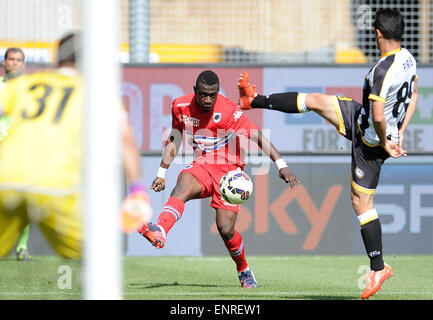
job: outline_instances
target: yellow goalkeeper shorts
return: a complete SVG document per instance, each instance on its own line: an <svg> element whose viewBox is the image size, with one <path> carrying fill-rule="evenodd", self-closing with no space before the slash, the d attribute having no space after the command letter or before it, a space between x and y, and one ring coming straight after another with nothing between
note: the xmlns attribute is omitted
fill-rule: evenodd
<svg viewBox="0 0 433 320"><path fill-rule="evenodd" d="M22 229L30 222L38 225L47 240L58 255L65 258L80 259L82 252L83 228L81 212L81 199L77 194L64 196L58 196L46 195L17 191L1 190L0 195L0 257L7 256L14 246Z"/></svg>

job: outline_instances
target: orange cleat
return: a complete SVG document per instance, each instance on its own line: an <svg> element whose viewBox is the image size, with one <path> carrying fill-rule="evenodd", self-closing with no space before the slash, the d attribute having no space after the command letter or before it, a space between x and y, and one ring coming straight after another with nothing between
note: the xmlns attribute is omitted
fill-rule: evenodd
<svg viewBox="0 0 433 320"><path fill-rule="evenodd" d="M239 103L241 109L247 110L252 109L251 104L254 99L257 95L256 90L256 86L249 83L249 75L247 72L243 72L238 79L238 86L240 98Z"/></svg>
<svg viewBox="0 0 433 320"><path fill-rule="evenodd" d="M379 271L375 271L371 270L367 276L367 282L366 287L364 291L361 296L362 299L367 299L373 295L380 289L383 282L387 279L393 274L393 270L392 269L389 265L385 263L384 265L384 269L383 269Z"/></svg>
<svg viewBox="0 0 433 320"><path fill-rule="evenodd" d="M142 228L137 231L144 237L154 246L159 249L164 247L166 239L165 233L164 232L161 227L155 224L149 222L145 224Z"/></svg>

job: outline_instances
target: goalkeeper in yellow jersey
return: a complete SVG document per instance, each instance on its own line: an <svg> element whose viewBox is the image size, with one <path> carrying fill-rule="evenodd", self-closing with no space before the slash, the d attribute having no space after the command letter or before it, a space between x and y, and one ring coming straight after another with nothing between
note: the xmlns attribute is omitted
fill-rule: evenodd
<svg viewBox="0 0 433 320"><path fill-rule="evenodd" d="M83 234L81 204L82 166L83 146L82 142L83 132L83 90L82 79L75 66L76 48L78 36L74 34L69 34L60 40L58 48L58 68L53 71L44 71L22 76L7 83L6 88L0 92L0 114L8 115L12 124L7 137L0 145L0 257L8 254L17 240L18 234L30 221L38 225L44 235L57 254L66 258L81 258ZM125 112L123 112L124 124L122 134L124 167L131 186L130 193L141 198L149 210L148 200L143 185L139 183L140 171L138 153Z"/></svg>

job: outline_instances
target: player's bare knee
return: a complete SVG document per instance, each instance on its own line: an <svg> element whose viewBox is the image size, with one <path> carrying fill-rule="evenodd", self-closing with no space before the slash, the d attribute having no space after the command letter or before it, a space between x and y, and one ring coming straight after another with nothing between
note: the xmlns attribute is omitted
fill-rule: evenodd
<svg viewBox="0 0 433 320"><path fill-rule="evenodd" d="M352 205L354 210L358 215L360 214L362 209L361 208L360 201L359 197L351 193L351 197Z"/></svg>
<svg viewBox="0 0 433 320"><path fill-rule="evenodd" d="M329 108L333 108L332 97L332 96L319 93L311 93L306 95L306 98L305 102L309 110L317 112L320 114L323 112L326 112Z"/></svg>
<svg viewBox="0 0 433 320"><path fill-rule="evenodd" d="M319 93L309 93L311 94L307 94L306 97L305 103L310 111L318 111L323 103L323 99L324 95Z"/></svg>
<svg viewBox="0 0 433 320"><path fill-rule="evenodd" d="M352 190L351 193L351 199L353 208L357 214L361 214L363 209L363 207L360 195L359 193Z"/></svg>
<svg viewBox="0 0 433 320"><path fill-rule="evenodd" d="M194 198L198 196L201 192L201 186L195 179L191 174L182 173L179 178L176 185L172 191L171 196L179 199L185 202Z"/></svg>
<svg viewBox="0 0 433 320"><path fill-rule="evenodd" d="M191 192L187 186L181 185L179 184L175 186L175 187L172 191L170 196L181 200L185 202L191 199L192 198L191 193Z"/></svg>
<svg viewBox="0 0 433 320"><path fill-rule="evenodd" d="M229 241L234 237L235 233L234 227L228 222L227 222L222 221L217 223L217 228L220 235L224 241Z"/></svg>
<svg viewBox="0 0 433 320"><path fill-rule="evenodd" d="M351 196L352 204L353 208L357 215L359 215L373 208L374 207L373 202L373 196L356 192L355 193L352 189Z"/></svg>

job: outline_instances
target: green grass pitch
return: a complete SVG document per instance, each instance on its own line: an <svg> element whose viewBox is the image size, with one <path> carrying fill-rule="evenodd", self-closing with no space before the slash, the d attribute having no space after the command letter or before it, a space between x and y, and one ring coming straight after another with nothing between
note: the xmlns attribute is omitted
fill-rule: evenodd
<svg viewBox="0 0 433 320"><path fill-rule="evenodd" d="M247 260L259 283L259 288L245 289L240 287L233 261L227 256L203 257L123 257L123 300L130 300L319 300L359 300L367 271L368 258L364 256L302 256L247 256ZM0 300L30 299L69 300L82 299L82 270L79 262L63 259L53 256L35 256L31 262L16 261L14 255L0 260ZM394 275L382 285L382 289L370 300L433 300L433 255L387 255L384 260L393 267Z"/></svg>

